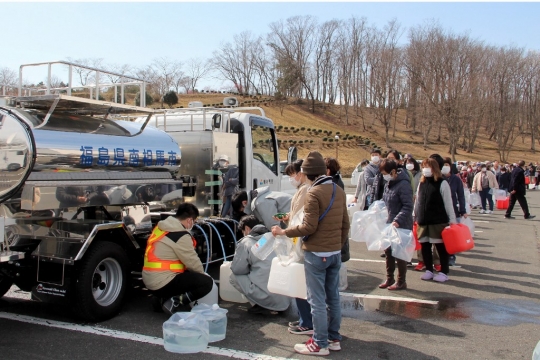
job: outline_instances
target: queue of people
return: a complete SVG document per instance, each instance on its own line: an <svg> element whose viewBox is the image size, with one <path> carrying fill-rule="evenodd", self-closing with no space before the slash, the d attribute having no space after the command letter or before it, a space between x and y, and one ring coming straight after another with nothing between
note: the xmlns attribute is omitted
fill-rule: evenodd
<svg viewBox="0 0 540 360"><path fill-rule="evenodd" d="M348 234L350 226L343 181L340 174L340 165L336 159L324 157L314 150L305 159L289 164L285 171L296 190L294 196L261 187L249 193L245 191L225 192L223 215L236 219L244 236L237 244L231 267L230 283L245 296L251 305L247 312L254 314L270 314L286 310L292 301L288 297L270 292L267 287L272 260L277 255L273 252L263 261L250 252L253 246L265 233L301 239L308 299L294 298L298 312L298 320L289 323L288 333L299 335L311 335L309 340L294 346L295 352L308 355L325 355L341 349L341 310L339 290L339 273L342 262L349 260ZM492 192L500 188L510 193L510 204L504 217L509 219L517 201L522 208L525 219L532 219L525 196L526 189L525 178L532 173L537 180L536 168L527 168L524 161L511 165L492 163L456 163L435 153L419 162L407 153L403 158L397 150L391 150L383 157L380 149L372 149L370 159L359 162L361 171L353 201L366 210L374 201L383 200L388 210L387 224L410 231L417 222L417 237L422 249L417 253L418 264L413 270L422 271L421 280L444 283L449 280L450 266L455 265L455 254L448 254L442 240L442 230L450 224L458 223L467 217L465 188L481 196L480 214L491 214L493 210ZM214 281L204 272L202 264L194 249L195 243L190 233L199 214L198 210L193 204L180 204L175 215L159 222L148 240L144 258L143 281L152 294L152 302L156 311L162 309L170 313L187 309L189 304L203 297L211 291ZM393 256L391 246L384 250L386 277L378 288L394 291L407 289L407 267L412 264ZM235 171L227 171L225 188L237 186ZM301 223L290 221L300 215L304 216Z"/></svg>

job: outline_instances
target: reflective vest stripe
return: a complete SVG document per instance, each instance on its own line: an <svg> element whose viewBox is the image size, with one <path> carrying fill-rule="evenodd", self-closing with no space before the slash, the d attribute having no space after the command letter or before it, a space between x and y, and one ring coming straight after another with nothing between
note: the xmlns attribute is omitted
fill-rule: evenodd
<svg viewBox="0 0 540 360"><path fill-rule="evenodd" d="M170 271L178 273L183 273L185 270L185 265L179 260L166 260L160 259L154 254L155 246L154 244L164 238L169 232L163 231L156 226L148 240L144 258L144 263L143 270L150 271ZM193 240L194 244L197 243Z"/></svg>

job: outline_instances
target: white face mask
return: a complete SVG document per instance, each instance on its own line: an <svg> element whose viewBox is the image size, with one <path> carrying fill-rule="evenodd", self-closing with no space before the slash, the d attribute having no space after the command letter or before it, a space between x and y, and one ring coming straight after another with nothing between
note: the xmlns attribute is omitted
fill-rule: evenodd
<svg viewBox="0 0 540 360"><path fill-rule="evenodd" d="M406 169L410 171L414 170L414 164L408 163L406 165Z"/></svg>
<svg viewBox="0 0 540 360"><path fill-rule="evenodd" d="M432 177L432 172L431 168L423 168L422 170L423 176L428 177Z"/></svg>
<svg viewBox="0 0 540 360"><path fill-rule="evenodd" d="M486 168L482 168L481 171L481 172L485 172L488 170Z"/></svg>
<svg viewBox="0 0 540 360"><path fill-rule="evenodd" d="M190 228L186 228L187 231L191 231L193 229L194 225L194 220L192 220L192 223Z"/></svg>
<svg viewBox="0 0 540 360"><path fill-rule="evenodd" d="M450 173L450 166L443 166L441 171L443 175L446 175Z"/></svg>
<svg viewBox="0 0 540 360"><path fill-rule="evenodd" d="M386 175L383 175L384 180L388 182L389 181L393 179L393 176L389 174L384 174Z"/></svg>
<svg viewBox="0 0 540 360"><path fill-rule="evenodd" d="M378 163L380 161L380 157L378 156L373 156L372 155L371 160L373 163Z"/></svg>
<svg viewBox="0 0 540 360"><path fill-rule="evenodd" d="M296 188L300 186L301 184L301 182L295 179L297 178L294 177L290 177L289 180L292 186L296 187Z"/></svg>
<svg viewBox="0 0 540 360"><path fill-rule="evenodd" d="M225 167L226 165L226 161L219 161L219 166L221 167Z"/></svg>

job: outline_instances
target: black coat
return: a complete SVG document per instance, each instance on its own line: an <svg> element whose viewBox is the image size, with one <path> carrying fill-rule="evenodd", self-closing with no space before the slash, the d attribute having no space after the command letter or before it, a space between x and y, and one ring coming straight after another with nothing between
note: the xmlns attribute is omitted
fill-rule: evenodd
<svg viewBox="0 0 540 360"><path fill-rule="evenodd" d="M500 189L509 189L510 185L511 177L511 173L507 171L503 173L502 172L498 180Z"/></svg>
<svg viewBox="0 0 540 360"><path fill-rule="evenodd" d="M520 167L515 167L511 174L510 184L508 188L508 192L516 191L517 194L525 195L526 191L525 179L524 170Z"/></svg>

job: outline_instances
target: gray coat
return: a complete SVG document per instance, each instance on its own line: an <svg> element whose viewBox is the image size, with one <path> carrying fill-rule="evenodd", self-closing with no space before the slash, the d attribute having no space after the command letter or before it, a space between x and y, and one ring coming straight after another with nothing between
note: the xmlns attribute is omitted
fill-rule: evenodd
<svg viewBox="0 0 540 360"><path fill-rule="evenodd" d="M251 207L251 213L257 217L268 229L275 225L280 225L280 222L273 219L272 217L277 213L288 213L291 208L291 203L292 195L282 192L272 191L267 187L257 188L258 196L252 200Z"/></svg>
<svg viewBox="0 0 540 360"><path fill-rule="evenodd" d="M388 210L388 218L387 223L397 222L400 228L412 230L413 224L413 216L412 216L414 207L413 198L413 192L411 187L409 174L403 169L397 169L398 174L397 178L386 183L383 198Z"/></svg>
<svg viewBox="0 0 540 360"><path fill-rule="evenodd" d="M273 251L265 260L261 260L252 254L251 248L260 238L264 234L269 231L262 225L257 225L252 230L250 234L238 242L231 268L232 273L230 279L230 283L239 291L246 296L249 301L269 310L278 311L284 311L289 307L291 299L282 295L270 293L267 287L272 259L276 256Z"/></svg>
<svg viewBox="0 0 540 360"><path fill-rule="evenodd" d="M227 197L228 196L232 196L235 192L239 183L239 168L235 165L230 165L228 170L223 176L223 196Z"/></svg>
<svg viewBox="0 0 540 360"><path fill-rule="evenodd" d="M367 187L366 192L368 195L371 194L373 185L376 177L380 171L379 170L379 164L376 164L370 163L365 168L362 175L364 176L366 185ZM370 204L372 201L371 199Z"/></svg>

